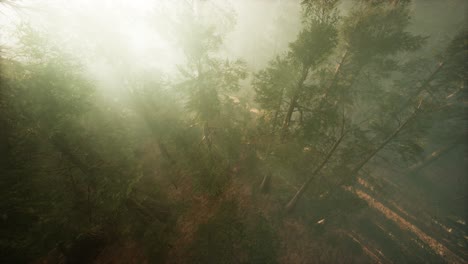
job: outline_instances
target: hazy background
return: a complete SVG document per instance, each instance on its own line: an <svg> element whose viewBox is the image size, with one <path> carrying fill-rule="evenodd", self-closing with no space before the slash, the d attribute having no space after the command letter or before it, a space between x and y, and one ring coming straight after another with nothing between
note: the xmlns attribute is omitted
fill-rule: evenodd
<svg viewBox="0 0 468 264"><path fill-rule="evenodd" d="M177 0L173 1L165 0L152 1L136 0L128 1L64 0L32 1L19 1L17 6L26 7L20 9L2 8L0 19L2 30L1 43L6 46L10 46L14 43L16 27L22 23L28 23L47 34L51 41L60 43L70 51L80 56L91 52L95 55L91 58L82 57L90 68L99 75L109 70L105 61L116 55L132 67L149 69L156 68L170 74L176 64L181 64L183 56L173 35L174 24L182 19L187 8L193 8L210 23L222 27L222 31L227 34L222 51L230 58L240 58L246 61L250 69L255 71L261 68L275 55L285 51L289 42L293 40L298 32L300 20L300 1L292 0L217 0L205 1ZM466 21L467 1L461 0L418 0L413 4L414 16L413 26L414 30L429 36L429 44L434 43L449 36L461 29ZM342 12L346 12L353 3L349 1L342 4ZM223 13L232 17L232 21L219 22Z"/></svg>
<svg viewBox="0 0 468 264"><path fill-rule="evenodd" d="M219 174L211 173L207 175L223 176L227 173L222 163L218 168L218 163L211 155L211 143L206 140L210 132L205 135L210 118L200 119L193 118L195 110L188 109L187 97L201 104L193 104L203 110L203 106L210 105L210 100L202 101L189 93L194 86L182 87L184 83L190 83L190 72L184 77L182 72L197 71L199 77L201 71L187 66L191 54L184 54L184 48L191 47L190 36L204 41L203 35L190 34L190 30L195 31L200 28L206 29L206 27L190 26L193 21L212 26L223 41L222 47L215 52L210 49L205 53L218 57L214 61L222 63L224 59L240 59L246 62L247 78L242 81L232 78L241 83L241 91L227 94L225 112L215 124L226 128L225 132L219 133L219 148L229 154L231 145L236 145L236 150L240 142L245 143L246 155L259 164L255 165L245 165L255 168L250 174L244 173L248 180L245 189L227 189L228 197L236 197L247 206L249 200L252 196L252 212L257 213L264 208L255 204L255 193L249 194L251 186L260 185L261 175L272 175L261 171L270 165L275 174L274 186L280 191L272 192L280 202L270 210L277 210L285 199L296 189L294 181L300 183L307 176L295 168L304 163L307 169L311 165L305 155L322 159L321 148L328 148L326 140L312 140L303 148L302 143L276 146L279 158L266 162L264 158L259 154L264 146L266 155L270 155L270 139L257 132L256 127L262 128L261 112L268 108L263 107L260 102L254 102L255 91L251 76L267 66L267 63L276 57L287 52L289 43L297 39L298 32L301 28L301 17L300 0L158 0L154 1L134 0L121 1L101 0L52 0L42 1L25 0L12 2L12 6L0 4L0 49L3 59L21 63L25 61L32 63L24 63L34 70L34 57L26 48L43 47L47 52L38 51L41 55L53 57L54 47L58 47L57 53L64 52L76 59L84 66L86 76L92 86L93 93L83 90L84 95L74 93L75 82L66 75L59 75L59 84L54 78L46 76L45 81L39 78L30 83L28 78L12 86L10 97L4 97L19 109L11 107L2 109L11 110L13 114L5 113L5 119L14 124L23 117L22 110L28 110L40 121L26 117L24 127L19 126L18 130L11 130L11 135L19 134L15 131L24 131L42 145L50 148L50 140L55 133L64 132L71 139L59 141L65 146L77 146L76 155L87 157L88 153L99 153L95 157L103 157L110 160L108 164L117 164L128 170L122 173L115 173L120 167L106 167L107 164L101 165L100 160L91 155L89 161L91 167L95 164L103 170L102 182L125 175L125 180L130 179L134 176L146 175L145 180L160 180L168 185L150 184L142 180L141 186L151 188L157 186L167 189L169 200L180 194L178 202L185 204L185 196L189 196L184 188L166 188L169 184L164 176L181 177L181 186L190 187L190 181L214 167L219 170ZM395 203L396 208L400 210L398 206L409 209L409 214L403 213L426 229L422 231L454 246L459 252L466 253L466 207L461 199L466 197L466 165L466 158L463 154L464 146L460 145L457 149L439 161L438 165L431 167L416 177L409 177L405 174L393 171L376 162L375 176L385 184L380 185L379 181L375 181L376 194ZM454 35L466 28L468 0L415 0L411 6L413 20L410 29L417 35L427 36L427 42L425 46L413 53L407 52L398 53L398 62L405 62L417 57L428 58L426 65L419 64L410 70L416 72L414 77L409 74L410 84L426 78L427 72L418 76L418 69L427 67L428 72L438 64L432 65L432 60L443 52ZM414 228L407 224L401 229L393 223L396 219L386 219L384 215L376 214L370 209L354 212L342 216L351 222L350 226L371 238L367 243L380 251L379 245L386 245L392 259L399 259L401 253L399 249L404 247L407 255L421 256L427 254L427 246L414 238ZM397 100L389 102L398 105L404 98L406 91L397 85L391 85L390 82L400 80L397 78L382 78L382 82L375 85L371 82L365 84L360 92L364 94L378 86L375 90L383 92L369 98L362 96L362 102L369 103L370 107L360 103L357 109L352 109L351 114L361 117L363 112L370 112L381 104L385 105L385 97L376 98L383 94L384 88L394 89ZM420 135L414 132L415 138L429 141L420 152L421 158L430 155L436 148L441 129L434 129L446 125L444 117L433 118L438 122L424 122L424 132L428 135ZM62 108L55 108L54 98L62 104L62 91L66 98L85 98L92 104L91 111L77 113L62 120ZM278 225L275 231L279 233L294 230L298 232L281 237L289 237L290 241L280 241L285 244L297 244L297 252L304 253L309 241L321 246L323 241L313 235L302 241L298 238L306 237L304 230L292 222L290 230ZM194 206L182 214L180 222L190 223L194 219L193 230L197 230L204 217L210 213L199 209L214 209L206 206L207 201L213 200L215 206L218 199L209 199L201 201L195 198L189 202ZM160 153L164 153L161 142L168 146L176 158L181 157L180 172L174 173L171 164L167 170L162 154L154 153L154 149L160 149ZM322 204L324 213L315 208L309 212L312 216L303 222L305 227L312 223L322 224L330 208L337 206L331 199L331 204ZM55 165L63 160L56 157L58 152L64 152L53 149L33 160L43 165L51 161L50 168L61 168L62 164ZM118 181L112 181L117 191L103 184L103 192L104 202L107 194L122 194L122 198L115 199L115 201L125 200L127 193L119 189L128 186ZM44 129L38 140L29 131L41 131L41 122L47 124L55 120L60 125L65 126L56 132L52 129L56 124L51 125L51 131ZM59 192L68 195L55 181L51 184L46 180L57 176L41 170L41 181L47 189L51 186L57 188ZM329 56L323 69L331 74L341 56L341 51ZM360 141L349 140L349 149L356 150L348 163L352 164L360 156ZM357 1L344 0L340 7L341 14L345 15ZM371 135L368 141L361 140L363 145L370 147L380 139ZM226 226L222 226L221 230L231 228L235 214L227 217ZM58 220L63 219L64 212L75 210L71 206L65 210L57 210ZM29 67L17 72L21 81L27 75ZM230 122L234 113L242 117L240 124ZM234 173L238 173L239 162L227 166ZM34 166L25 170L25 176L35 176ZM51 64L56 67L51 69L52 73L61 72L62 64ZM79 67L70 67L70 70L63 66L64 74L69 70L81 74ZM160 243L162 235L148 233L151 238ZM193 245L200 245L200 252L205 252L209 247L195 241ZM24 105L21 96L15 96L24 90L28 91ZM330 241L330 248L349 249L346 245L339 246ZM219 229L207 229L207 237L224 232L212 232ZM45 200L45 209L51 207L48 201L63 201L59 198ZM156 227L152 229L145 224L141 228L150 232L160 230ZM456 123L461 125L445 128L451 132L462 126L462 123ZM371 117L379 118L384 115L379 112L373 112ZM402 68L395 72L405 75L410 72ZM293 80L298 68L294 68L289 74ZM453 230L441 225L447 223L458 228ZM277 252L265 246L267 255ZM36 68L47 69L48 63L43 63ZM287 156L292 157L282 163L276 161ZM314 232L320 233L325 230L313 226ZM431 252L437 257L443 257L443 252ZM12 180L19 178L14 170L11 174ZM390 105L383 113L388 115L392 110ZM392 232L399 238L394 244ZM406 167L412 160L405 161L401 165ZM152 89L153 94L144 90L147 86ZM311 146L316 149L312 153L302 154L311 150ZM210 150L202 149L204 141ZM24 229L25 236L30 237L28 229ZM10 224L17 226L16 220L10 220ZM26 148L21 153L29 154L30 150ZM385 228L381 228L382 223L386 224L386 221L390 222ZM63 100L64 109L70 101ZM112 204L104 209L114 210ZM308 118L313 121L315 116L321 116L315 114ZM396 121L388 119L388 124L391 125ZM88 186L95 183L89 183L79 174ZM317 247L317 252L324 251L322 247ZM206 83L200 82L200 87L206 87ZM183 112L181 107L186 107L189 111ZM55 232L57 227L53 226L49 229ZM209 113L220 111L217 107ZM263 198L258 198L259 204L263 203ZM272 241L269 236L262 241ZM250 123L257 123L254 127L250 128ZM394 152L388 151L387 156L393 155ZM45 190L36 186L33 190ZM270 83L278 84L277 78ZM296 249L292 246L291 257ZM450 137L458 133L447 133ZM152 107L145 108L145 102ZM385 54L390 58L395 54ZM460 69L459 64L455 64L456 69ZM193 149L185 150L193 144ZM336 163L341 163L341 159L336 159ZM291 81L288 86L295 87ZM43 97L37 98L36 92ZM26 38L35 38L28 42ZM220 72L214 72L217 78ZM88 205L90 191L88 187ZM436 259L428 255L427 259ZM40 234L47 233L40 229ZM219 244L214 239L212 244ZM242 130L245 125L247 133ZM354 122L353 118L349 118L350 122ZM55 244L47 247L52 249ZM64 121L70 121L73 126ZM201 204L205 207L195 207ZM170 252L185 252L174 250ZM284 263L299 263L294 261ZM12 236L17 237L11 230ZM231 246L236 243L228 242ZM69 56L62 56L65 60ZM56 238L49 240L56 242ZM365 184L358 183L366 188ZM195 15L197 19L190 18ZM247 199L241 195L246 194ZM88 102L83 100L83 105ZM357 258L356 263L361 263ZM442 226L444 232L440 232ZM352 72L347 73L350 77ZM17 248L28 248L25 246ZM376 78L376 82L381 80ZM433 138L435 143L431 143Z"/></svg>

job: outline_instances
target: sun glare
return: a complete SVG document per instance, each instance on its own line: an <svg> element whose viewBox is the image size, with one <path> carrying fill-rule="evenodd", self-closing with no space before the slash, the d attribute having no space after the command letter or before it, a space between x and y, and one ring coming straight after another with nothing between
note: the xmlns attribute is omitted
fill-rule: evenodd
<svg viewBox="0 0 468 264"><path fill-rule="evenodd" d="M177 63L178 51L171 45L173 41L164 33L168 30L167 26L172 24L167 20L176 13L179 1L173 1L119 0L115 1L105 0L98 1L92 0L49 0L38 2L31 0L23 2L29 9L18 14L34 28L40 28L50 40L75 53L82 51L89 54L89 49L99 49L94 52L97 56L118 57L123 58L127 64L150 65L168 69L174 68ZM99 60L99 58L91 56L89 64L94 64L93 60ZM15 23L11 21L13 29Z"/></svg>

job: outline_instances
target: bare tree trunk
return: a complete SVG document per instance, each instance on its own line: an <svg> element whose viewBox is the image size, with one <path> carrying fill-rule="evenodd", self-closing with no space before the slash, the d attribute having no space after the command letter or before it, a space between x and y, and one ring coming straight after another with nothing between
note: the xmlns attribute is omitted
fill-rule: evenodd
<svg viewBox="0 0 468 264"><path fill-rule="evenodd" d="M396 137L412 119L414 119L421 106L422 102L421 101L415 112L402 124L385 140L374 150L351 172L351 176L353 176L363 167L382 149ZM430 83L440 71L444 67L445 63L444 62L440 62L437 67L423 83L421 86L405 104L400 112L404 111L419 94L424 90L425 90ZM337 185L341 185L344 180L343 180Z"/></svg>
<svg viewBox="0 0 468 264"><path fill-rule="evenodd" d="M260 186L260 188L261 192L266 193L268 193L270 191L271 181L271 172L268 172L264 177Z"/></svg>
<svg viewBox="0 0 468 264"><path fill-rule="evenodd" d="M461 140L457 140L457 141L451 144L445 146L436 150L426 157L421 161L413 165L408 168L408 173L413 173L429 165L440 158L445 154L447 153L455 147L459 146L459 144Z"/></svg>
<svg viewBox="0 0 468 264"><path fill-rule="evenodd" d="M285 136L286 132L289 127L292 115L296 106L298 97L299 89L296 89L296 90L292 98L291 99L285 118L283 122L281 137L283 138Z"/></svg>
<svg viewBox="0 0 468 264"><path fill-rule="evenodd" d="M443 61L439 63L437 67L430 75L421 85L414 93L405 103L401 109L400 113L406 109L406 108L412 104L414 99L423 91L427 89L429 84L433 81L442 68L444 67L445 63L444 61Z"/></svg>
<svg viewBox="0 0 468 264"><path fill-rule="evenodd" d="M291 118L295 108L296 107L298 98L303 87L304 81L306 80L310 67L311 66L305 66L304 64L303 68L302 73L296 88L290 102L283 124L281 134L281 136L282 140L285 136L290 125Z"/></svg>
<svg viewBox="0 0 468 264"><path fill-rule="evenodd" d="M408 125L410 121L414 119L417 113L417 110L403 123L390 135L376 148L371 152L367 156L359 165L355 167L355 168L350 174L349 172L349 177L345 178L343 178L337 183L333 183L333 186L337 187L340 186L346 182L346 180L355 175L374 157L377 155L380 150L381 150L389 143ZM332 192L334 192L333 189ZM333 187L328 187L331 188Z"/></svg>
<svg viewBox="0 0 468 264"><path fill-rule="evenodd" d="M420 102L419 106L413 114L396 130L377 148L358 166L357 166L353 172L354 175L356 173L371 159L383 148L395 137L399 134L404 127L408 124L410 120L414 119L417 113L421 106L422 102ZM444 66L445 62L439 62L438 66L424 82L421 86L414 94L405 104L400 112L407 108L411 103L423 90L427 89L427 87Z"/></svg>
<svg viewBox="0 0 468 264"><path fill-rule="evenodd" d="M291 212L294 209L297 202L301 197L310 183L311 183L314 178L321 170L327 163L330 158L342 141L346 133L344 131L344 119L340 137L338 139L334 144L323 161L322 162L312 173L296 193L293 198L289 201L285 208L287 212Z"/></svg>
<svg viewBox="0 0 468 264"><path fill-rule="evenodd" d="M410 121L414 119L418 111L417 109L407 120L403 123L389 136L376 148L353 170L351 174L354 175L363 167L381 150L389 143L407 126Z"/></svg>
<svg viewBox="0 0 468 264"><path fill-rule="evenodd" d="M278 122L278 117L281 110L281 106L283 101L284 92L285 88L284 87L281 91L280 98L279 96L277 107L275 111L275 112L272 124L273 124L272 134L274 134L275 133Z"/></svg>
<svg viewBox="0 0 468 264"><path fill-rule="evenodd" d="M322 100L325 100L328 95L329 91L335 86L338 80L339 75L348 56L348 49L346 49L339 64L337 66L335 70L334 74L328 87L326 88L325 93L325 94Z"/></svg>

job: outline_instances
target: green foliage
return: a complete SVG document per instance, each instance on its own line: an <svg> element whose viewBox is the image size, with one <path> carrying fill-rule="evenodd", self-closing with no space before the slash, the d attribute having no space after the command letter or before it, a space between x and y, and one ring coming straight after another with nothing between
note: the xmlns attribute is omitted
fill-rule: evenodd
<svg viewBox="0 0 468 264"><path fill-rule="evenodd" d="M260 106L264 110L268 111L271 119L270 122L274 130L280 123L280 122L284 117L282 111L284 111L284 101L290 96L296 85L298 76L297 70L297 66L290 58L277 56L276 59L269 62L269 66L255 74L252 83L253 88L255 92L255 100Z"/></svg>
<svg viewBox="0 0 468 264"><path fill-rule="evenodd" d="M303 16L302 16L304 24L308 24L316 22L328 24L332 24L336 23L339 18L338 13L337 7L339 3L339 0L302 0L301 4L303 11Z"/></svg>
<svg viewBox="0 0 468 264"><path fill-rule="evenodd" d="M343 26L341 30L342 36L346 44L352 52L362 60L372 58L372 56L393 55L402 51L411 51L420 48L424 38L419 36L414 36L406 30L410 22L409 10L406 5L387 6L386 4L366 6L368 4L363 4L364 6L358 6L343 22Z"/></svg>
<svg viewBox="0 0 468 264"><path fill-rule="evenodd" d="M199 122L208 122L220 117L220 112L225 101L223 95L238 91L240 87L239 82L247 77L245 70L245 63L240 60L231 61L220 58L215 55L222 43L221 32L213 26L206 25L202 20L196 17L189 17L191 23L184 30L180 31L180 37L182 41L182 48L186 57L186 64L178 67L181 77L177 87L186 97L187 100L185 105L190 112L195 114Z"/></svg>
<svg viewBox="0 0 468 264"><path fill-rule="evenodd" d="M333 24L313 23L312 25L299 33L298 39L291 44L291 54L294 59L299 61L305 68L314 67L326 59L336 45L337 35L337 31Z"/></svg>
<svg viewBox="0 0 468 264"><path fill-rule="evenodd" d="M21 63L2 60L2 67L6 66L1 77L6 79L2 84L2 108L9 109L1 117L9 131L7 138L9 148L2 155L10 159L1 169L6 181L1 186L4 204L2 206L6 218L13 222L24 221L23 229L15 231L9 229L2 238L2 244L7 245L13 251L25 251L24 257L36 256L53 247L58 241L70 238L82 230L89 227L81 210L75 210L79 203L73 200L73 191L70 180L76 177L75 172L68 169L63 152L57 151L57 144L51 139L67 133L67 140L78 142L80 136L76 133L79 129L81 119L89 109L89 101L92 94L92 86L88 80L81 75L80 69L73 59L66 55L58 53L50 54L48 58L38 58L40 46L25 52L32 57L31 61ZM39 45L33 42L27 45ZM9 186L16 186L12 190Z"/></svg>
<svg viewBox="0 0 468 264"><path fill-rule="evenodd" d="M355 195L342 189L342 185L355 185L361 168L372 169L382 161L398 167L406 167L420 160L430 147L458 143L465 133L466 32L460 32L443 52L432 57L420 51L426 39L409 31L412 15L408 1L358 1L349 13L340 13L338 0L303 0L301 29L287 52L274 58L251 78L255 104L241 95L249 92L247 65L241 60L223 58L223 42L227 33L221 25L210 25L195 12L180 20L176 37L185 61L178 68L177 76L164 76L152 71L135 73L131 67L119 66L119 76L115 76L115 95L100 94L98 87L101 83L88 77L79 54L64 53L64 47L48 42L44 32L36 32L26 25L18 26L18 57L0 57L0 209L3 228L0 232L0 256L5 263L30 262L64 244L68 246L98 227L114 238L139 240L153 263L164 261L168 254L182 205L190 204L193 190L207 199L206 206L215 208L227 188L241 186L249 198L240 209L235 201L223 202L212 217L198 227L190 252L194 263L276 263L280 257L278 250L283 245L279 238L281 209L297 187L311 179L297 215L309 222L308 229L315 229L317 220L336 214L344 221L351 208L362 208ZM265 216L254 210L264 205L262 196L250 195L248 187L257 182L264 170L275 178ZM223 23L232 24L233 17L228 15Z"/></svg>

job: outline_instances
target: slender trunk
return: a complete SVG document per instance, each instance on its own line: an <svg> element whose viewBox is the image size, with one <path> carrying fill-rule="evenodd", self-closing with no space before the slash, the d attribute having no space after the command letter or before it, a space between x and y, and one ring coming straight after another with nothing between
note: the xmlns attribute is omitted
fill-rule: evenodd
<svg viewBox="0 0 468 264"><path fill-rule="evenodd" d="M268 193L270 189L271 183L271 172L268 172L264 177L260 186L260 188L261 192L266 193Z"/></svg>
<svg viewBox="0 0 468 264"><path fill-rule="evenodd" d="M422 84L420 88L416 91L415 96L424 90L428 88L427 87L430 83L430 82L434 80L437 75L442 69L445 65L445 61L443 61L439 63L438 66L431 74Z"/></svg>
<svg viewBox="0 0 468 264"><path fill-rule="evenodd" d="M429 84L434 80L437 75L445 65L445 62L443 61L438 64L438 66L430 75L412 95L404 104L400 113L410 105L412 104L414 99L423 91L427 89Z"/></svg>
<svg viewBox="0 0 468 264"><path fill-rule="evenodd" d="M371 159L383 148L394 138L398 135L401 131L409 122L411 120L415 117L418 110L416 110L408 119L395 130L392 134L364 160L356 167L352 174L356 173ZM407 108L408 106L414 98L416 98L419 93L423 91L430 82L434 79L437 74L442 68L444 66L444 62L441 62L436 69L424 82L421 86L411 98L407 101L405 105L400 112Z"/></svg>
<svg viewBox="0 0 468 264"><path fill-rule="evenodd" d="M283 124L281 134L281 138L284 138L290 125L291 118L297 103L300 93L302 90L305 79L306 80L310 66L305 66L304 64L303 68L302 73L296 88L290 102Z"/></svg>
<svg viewBox="0 0 468 264"><path fill-rule="evenodd" d="M349 53L347 48L343 55L341 60L337 66L336 68L333 76L328 87L326 88L323 100L325 100L328 95L329 91L335 86L338 80L339 74L340 74L346 59L347 59Z"/></svg>
<svg viewBox="0 0 468 264"><path fill-rule="evenodd" d="M409 122L415 118L417 111L416 111L403 123L389 136L376 148L353 170L351 174L354 175L363 167L381 150L389 143L407 126Z"/></svg>
<svg viewBox="0 0 468 264"><path fill-rule="evenodd" d="M280 113L280 108L279 106L275 112L273 119L272 126L272 132L273 134L276 130L277 125L278 121L279 111Z"/></svg>
<svg viewBox="0 0 468 264"><path fill-rule="evenodd" d="M272 129L271 134L274 138L276 131L278 120L279 113L280 113L285 89L283 88L280 95L275 113L272 124ZM263 178L260 188L261 192L266 193L268 193L270 189L271 183L272 172L268 171ZM273 142L271 141L270 141L267 147L265 157L268 159Z"/></svg>
<svg viewBox="0 0 468 264"><path fill-rule="evenodd" d="M402 124L385 140L374 150L370 154L351 172L351 176L353 176L363 167L382 149L396 137L412 119L414 119L421 105L421 103L415 112ZM421 86L405 104L400 113L406 109L417 96L424 90L440 71L443 67L445 63L441 61L438 66L424 82ZM339 185L343 184L340 181Z"/></svg>
<svg viewBox="0 0 468 264"><path fill-rule="evenodd" d="M457 140L457 141L453 143L440 148L433 152L429 155L423 160L413 165L408 168L408 172L411 173L415 172L429 165L433 162L437 160L454 148L458 146L461 140Z"/></svg>
<svg viewBox="0 0 468 264"><path fill-rule="evenodd" d="M211 132L210 128L208 124L208 122L204 122L203 129L203 136L202 140L207 146L209 150L210 152L211 150L212 143L211 136Z"/></svg>
<svg viewBox="0 0 468 264"><path fill-rule="evenodd" d="M260 186L260 188L261 192L266 193L268 193L270 188L271 184L272 173L270 168L268 168L268 170L264 177ZM268 159L273 142L271 140L267 146L265 158ZM273 139L274 141L274 136Z"/></svg>
<svg viewBox="0 0 468 264"><path fill-rule="evenodd" d="M308 179L304 183L289 202L286 207L286 212L291 212L294 208L297 202L303 194L308 186L312 181L314 178L321 170L327 163L330 158L342 141L343 137L344 138L345 134L342 129L342 132L340 138L335 142L333 146L327 154L327 155L320 165L315 169Z"/></svg>
<svg viewBox="0 0 468 264"><path fill-rule="evenodd" d="M295 92L292 97L283 123L281 136L282 138L285 136L286 132L289 127L292 115L297 102L298 97L299 89L296 89Z"/></svg>
<svg viewBox="0 0 468 264"><path fill-rule="evenodd" d="M402 124L389 136L363 160L351 173L350 171L349 177L343 178L337 183L335 184L334 182L333 186L340 186L346 182L346 180L355 175L374 157L377 155L380 150L381 150L389 143L407 126L411 120L415 118L417 111L416 111ZM336 190L331 192L334 192L339 189L335 189Z"/></svg>
<svg viewBox="0 0 468 264"><path fill-rule="evenodd" d="M276 108L273 120L273 125L272 134L274 134L275 133L278 121L278 117L281 110L282 100L283 102L284 90L285 90L284 87L281 91L281 93L278 100L277 108Z"/></svg>

